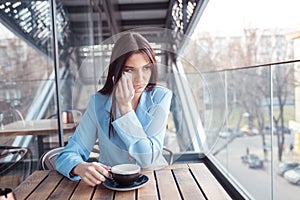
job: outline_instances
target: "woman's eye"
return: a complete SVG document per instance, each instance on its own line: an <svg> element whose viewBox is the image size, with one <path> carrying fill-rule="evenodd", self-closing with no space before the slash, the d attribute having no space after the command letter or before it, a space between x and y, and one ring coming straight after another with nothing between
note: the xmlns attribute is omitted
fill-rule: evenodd
<svg viewBox="0 0 300 200"><path fill-rule="evenodd" d="M146 70L150 70L152 67L152 65L148 65L143 68Z"/></svg>
<svg viewBox="0 0 300 200"><path fill-rule="evenodd" d="M130 73L134 70L132 69L125 69L124 72L126 72Z"/></svg>

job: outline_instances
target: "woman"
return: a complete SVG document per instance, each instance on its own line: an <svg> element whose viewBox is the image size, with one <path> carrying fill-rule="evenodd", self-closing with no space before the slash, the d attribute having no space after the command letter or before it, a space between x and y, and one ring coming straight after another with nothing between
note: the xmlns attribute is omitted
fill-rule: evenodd
<svg viewBox="0 0 300 200"><path fill-rule="evenodd" d="M125 33L115 44L112 53L107 78L103 88L95 94L91 96L85 113L73 136L69 138L68 144L58 156L56 162L56 167L59 172L72 180L79 180L80 178L88 184L94 186L103 182L109 175L108 170L114 165L124 163L135 163L144 168L153 166L164 165L167 163L162 156L162 150L172 94L168 89L156 85L158 77L157 71L157 66L154 52L147 40L138 33ZM86 162L97 139L98 141L100 152L99 162L88 163Z"/></svg>

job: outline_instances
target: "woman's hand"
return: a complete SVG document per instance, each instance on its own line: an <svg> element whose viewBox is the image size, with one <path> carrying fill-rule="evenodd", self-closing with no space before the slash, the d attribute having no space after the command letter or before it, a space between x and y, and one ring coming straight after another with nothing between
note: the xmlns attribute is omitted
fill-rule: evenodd
<svg viewBox="0 0 300 200"><path fill-rule="evenodd" d="M115 94L116 99L121 115L123 115L132 110L132 100L134 96L134 89L132 84L132 80L128 77L125 76L125 73L120 79L117 84Z"/></svg>
<svg viewBox="0 0 300 200"><path fill-rule="evenodd" d="M106 180L106 178L110 177L108 170L110 170L110 167L107 166L97 162L88 163L86 162L82 162L78 164L72 171L73 174L81 177L82 180L86 183L91 186L94 186L100 184Z"/></svg>

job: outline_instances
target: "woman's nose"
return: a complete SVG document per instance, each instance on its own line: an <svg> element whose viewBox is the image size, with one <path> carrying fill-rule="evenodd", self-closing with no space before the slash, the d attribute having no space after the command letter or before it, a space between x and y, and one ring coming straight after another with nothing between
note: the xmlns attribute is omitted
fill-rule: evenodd
<svg viewBox="0 0 300 200"><path fill-rule="evenodd" d="M139 69L136 73L135 80L139 82L143 80L143 72L140 70Z"/></svg>

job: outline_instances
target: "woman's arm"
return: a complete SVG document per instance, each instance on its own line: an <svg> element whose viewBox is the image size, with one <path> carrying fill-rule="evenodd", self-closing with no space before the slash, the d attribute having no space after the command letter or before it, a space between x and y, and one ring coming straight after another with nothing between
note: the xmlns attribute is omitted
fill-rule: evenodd
<svg viewBox="0 0 300 200"><path fill-rule="evenodd" d="M110 168L106 166L99 163L93 163L93 164L85 162L88 158L96 140L97 130L95 110L95 96L92 96L88 104L87 109L81 120L81 121L74 134L74 135L69 138L68 144L64 149L58 156L56 160L56 169L62 174L72 180L78 180L81 178L90 185L98 184L105 180L104 176L108 176L107 169Z"/></svg>
<svg viewBox="0 0 300 200"><path fill-rule="evenodd" d="M172 95L170 91L164 88L159 90L153 97L154 104L147 109L143 114L141 121L138 118L135 112L131 111L117 119L112 123L116 131L126 146L128 151L134 159L136 159L137 163L143 167L149 167L160 157L163 146L164 139L165 135L166 127Z"/></svg>

